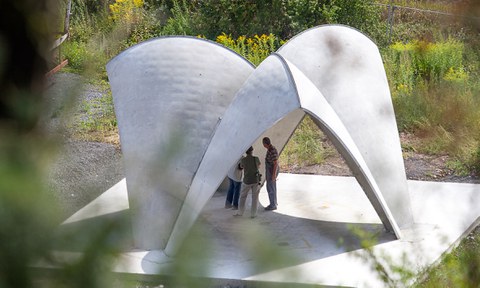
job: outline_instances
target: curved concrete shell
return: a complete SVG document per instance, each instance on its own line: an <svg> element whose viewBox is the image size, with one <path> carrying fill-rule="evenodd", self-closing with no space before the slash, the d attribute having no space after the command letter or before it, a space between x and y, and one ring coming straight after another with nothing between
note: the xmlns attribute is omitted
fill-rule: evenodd
<svg viewBox="0 0 480 288"><path fill-rule="evenodd" d="M146 249L161 249L170 255L177 252L184 238L206 204L224 179L228 170L251 144L256 148L255 153L263 160L265 151L259 141L267 134L280 152L305 114L309 114L335 145L346 161L386 228L401 237L397 221L404 226L412 222L399 139L386 79L378 49L369 39L357 31L343 26L323 26L306 31L288 42L275 54L268 57L256 69L238 55L213 43L200 39L181 37L160 38L140 44L120 54L107 65L125 160L127 188L132 215L136 247Z"/></svg>
<svg viewBox="0 0 480 288"><path fill-rule="evenodd" d="M279 49L278 53L293 64L319 89L345 126L357 146L391 209L394 216L400 227L409 227L413 222L410 201L408 194L406 178L399 137L387 79L380 54L377 47L369 38L357 31L348 27L336 26L324 26L308 30L296 36Z"/></svg>
<svg viewBox="0 0 480 288"><path fill-rule="evenodd" d="M123 52L108 63L107 69L113 96L121 143L125 164L125 171L136 247L146 249L159 249L165 246L191 183L218 124L237 91L254 69L253 65L237 54L214 43L196 38L182 37L166 37L152 40L139 44Z"/></svg>

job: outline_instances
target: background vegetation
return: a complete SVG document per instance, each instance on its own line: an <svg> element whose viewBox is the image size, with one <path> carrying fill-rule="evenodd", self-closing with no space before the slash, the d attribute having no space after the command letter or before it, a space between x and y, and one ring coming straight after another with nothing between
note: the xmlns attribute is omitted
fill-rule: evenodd
<svg viewBox="0 0 480 288"><path fill-rule="evenodd" d="M448 155L451 160L450 164L457 174L480 174L480 56L478 32L480 28L474 4L456 1L419 1L399 0L395 1L333 0L276 0L240 1L218 0L214 1L156 0L107 0L99 1L75 0L70 40L64 50L64 56L70 60L70 67L78 71L88 71L91 78L106 80L105 69L106 62L127 47L148 39L165 35L188 35L206 38L234 50L256 65L290 38L303 30L319 25L338 23L355 27L370 37L380 48L391 90L399 131L412 134L420 140L415 145L407 147L423 154ZM325 144L325 137L307 116L301 124L282 154L282 165L294 166L320 164L333 153L331 146ZM429 276L420 285L453 286L457 283L468 283L480 274L477 268L461 281L445 275L447 269L458 271L478 260L476 256L467 259L461 255L467 255L475 245L466 244L446 258L438 270L429 271ZM100 123L92 126L86 134L82 127L83 135L91 135L90 131L112 130L115 125L106 126ZM109 117L115 119L111 112Z"/></svg>
<svg viewBox="0 0 480 288"><path fill-rule="evenodd" d="M338 23L353 26L372 38L380 48L390 85L400 132L414 133L420 140L417 145L411 148L420 153L450 155L451 167L460 175L480 173L480 115L476 108L479 103L479 68L480 58L477 19L459 1L419 1L309 0L214 1L154 0L104 0L100 1L74 0L70 39L62 50L63 56L69 60L69 68L79 72L85 72L93 79L106 81L105 65L107 61L129 46L151 38L166 35L187 35L203 37L220 43L244 56L256 65L294 35L308 28L324 24ZM321 163L328 154L320 147L312 147L313 140L311 130L317 131L315 137L324 137L310 121L311 128L303 124L283 154L283 163L297 165L313 151L317 151L312 164ZM85 128L92 130L91 123L79 128L80 134L87 135ZM116 126L103 127L101 123L93 129L110 131ZM115 123L111 118L103 123ZM386 4L396 5L394 10ZM298 149L293 146L307 148Z"/></svg>
<svg viewBox="0 0 480 288"><path fill-rule="evenodd" d="M78 9L74 22L69 50L82 61L94 58L97 65L89 66L84 62L77 65L73 62L71 67L94 70L94 79L105 78L104 68L106 62L124 48L150 38L165 35L189 35L202 37L218 42L242 55L256 65L290 38L301 31L322 24L339 23L355 27L370 37L380 48L391 90L399 131L414 134L420 141L410 149L426 154L449 155L452 168L459 174L469 174L480 173L480 102L480 56L477 18L471 18L473 9L468 9L467 4L454 1L416 1L308 0L212 1L152 0L143 2L130 0L104 1L96 6L80 0L76 0ZM321 163L332 153L323 135L307 116L301 124L282 154L282 165L311 165ZM454 267L457 271L472 261L461 257L449 256L440 267ZM419 285L438 285L428 283L461 283L448 277L433 277ZM470 246L466 245L453 255L467 255ZM433 275L444 275L445 268L429 272ZM386 4L398 5L394 9ZM66 50L65 57L71 57Z"/></svg>
<svg viewBox="0 0 480 288"><path fill-rule="evenodd" d="M414 134L421 140L419 145L412 148L420 152L450 155L459 173L480 173L480 147L479 80L480 64L478 5L475 1L426 1L296 0L248 0L244 1L210 0L73 0L69 40L61 47L61 57L69 60L68 69L86 76L91 81L106 84L105 63L129 46L154 37L176 34L204 37L230 47L256 64L298 32L320 24L339 23L353 26L372 38L380 48L384 60L400 131ZM39 125L43 109L39 90L47 64L45 60L52 31L61 31L67 0L51 2L43 0L0 1L0 65L0 207L0 287L41 287L27 266L41 256L66 267L53 284L49 282L46 287L66 287L70 286L107 287L113 284L102 272L109 271L108 261L117 250L108 244L108 238L122 230L118 223L108 223L85 236L90 244L84 247L84 257L69 265L48 258L48 252L56 240L54 230L59 221L55 209L42 189L42 165L51 154L52 144ZM438 270L427 271L427 278L418 285L437 287L478 286L479 265L478 238L464 240L469 243L446 257ZM293 165L307 161L311 164L319 163L331 153L318 143L323 136L307 117L286 148L282 161ZM116 124L110 95L100 101L106 109L102 120L90 123L88 118L77 128L79 137L87 137L99 131L115 132ZM96 103L83 103L83 109L96 113ZM392 10L386 4L399 5Z"/></svg>

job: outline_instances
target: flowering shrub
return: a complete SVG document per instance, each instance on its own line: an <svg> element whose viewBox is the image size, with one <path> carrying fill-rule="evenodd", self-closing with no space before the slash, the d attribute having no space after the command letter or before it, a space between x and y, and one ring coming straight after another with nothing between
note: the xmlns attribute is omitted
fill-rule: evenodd
<svg viewBox="0 0 480 288"><path fill-rule="evenodd" d="M245 36L240 36L236 39L234 39L229 35L223 33L217 37L215 41L233 50L243 56L255 65L259 64L269 55L273 52L276 51L283 41L280 41L276 36L272 34L266 35L264 34L260 35L256 35L252 37L248 38Z"/></svg>
<svg viewBox="0 0 480 288"><path fill-rule="evenodd" d="M111 19L115 21L123 21L129 23L135 22L138 18L139 8L142 8L144 4L144 0L116 0L115 3L109 6L111 13Z"/></svg>
<svg viewBox="0 0 480 288"><path fill-rule="evenodd" d="M429 81L447 80L455 82L462 81L468 78L464 68L463 61L464 47L462 43L456 40L450 39L446 41L434 43L422 41L415 41L407 43L396 43L390 46L384 53L387 62L392 70L386 73L390 72L389 79L394 83L393 87L400 93L407 92L411 92L417 82L424 80Z"/></svg>

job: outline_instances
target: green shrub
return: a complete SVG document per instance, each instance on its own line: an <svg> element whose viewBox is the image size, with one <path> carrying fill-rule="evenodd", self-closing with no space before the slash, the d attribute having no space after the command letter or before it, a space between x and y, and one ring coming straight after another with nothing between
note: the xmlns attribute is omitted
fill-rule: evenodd
<svg viewBox="0 0 480 288"><path fill-rule="evenodd" d="M412 57L414 69L418 76L427 79L431 79L438 80L443 78L450 69L459 70L463 70L463 53L464 49L463 44L458 41L453 39L450 39L445 42L435 43L431 43L423 41L419 41L415 43Z"/></svg>
<svg viewBox="0 0 480 288"><path fill-rule="evenodd" d="M82 71L86 64L86 61L90 58L87 51L87 47L86 43L80 42L66 41L62 46L62 50L63 58L68 60L68 64L70 68L72 68L77 71Z"/></svg>
<svg viewBox="0 0 480 288"><path fill-rule="evenodd" d="M441 80L454 81L467 81L468 75L463 64L464 46L460 41L450 39L444 42L431 43L423 41L416 41L404 44L399 42L392 45L387 49L383 50L390 82L393 83L392 88L395 92L403 93L405 92L409 93L415 88L414 86L423 81L437 81Z"/></svg>
<svg viewBox="0 0 480 288"><path fill-rule="evenodd" d="M72 14L70 22L69 37L69 41L87 43L92 36L98 33L106 33L112 29L112 23L108 17L108 10L101 10L99 6L91 5L87 2L82 0L72 1Z"/></svg>
<svg viewBox="0 0 480 288"><path fill-rule="evenodd" d="M414 147L416 151L432 154L448 154L454 157L455 167L469 167L473 169L475 161L474 155L479 143L476 135L480 135L480 113L478 107L480 103L478 66L474 60L466 63L464 59L477 59L476 53L470 50L466 50L464 44L452 38L442 42L432 43L421 41L416 41L405 44L401 43L396 43L387 48L382 50L388 79L391 87L392 97L399 129L413 132L421 139L419 147ZM460 171L464 169L454 169Z"/></svg>
<svg viewBox="0 0 480 288"><path fill-rule="evenodd" d="M151 10L144 10L143 13L142 20L133 27L129 36L126 42L126 46L129 47L147 40L153 38L157 37L162 34L161 30L161 26L159 20L155 16L155 11Z"/></svg>
<svg viewBox="0 0 480 288"><path fill-rule="evenodd" d="M172 16L168 19L166 23L162 28L162 35L195 35L194 31L192 27L193 25L191 18L190 12L185 1L186 0L178 0L180 1L173 0L173 6L171 10Z"/></svg>

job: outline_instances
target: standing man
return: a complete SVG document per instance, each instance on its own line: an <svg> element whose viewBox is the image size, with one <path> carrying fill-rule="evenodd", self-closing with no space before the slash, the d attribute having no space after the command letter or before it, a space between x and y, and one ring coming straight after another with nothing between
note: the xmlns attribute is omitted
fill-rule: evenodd
<svg viewBox="0 0 480 288"><path fill-rule="evenodd" d="M271 144L270 138L264 137L262 141L263 145L267 150L265 161L266 178L268 195L269 197L270 205L264 208L268 211L276 210L278 205L277 201L276 180L277 176L279 172L278 165L278 152L276 148Z"/></svg>
<svg viewBox="0 0 480 288"><path fill-rule="evenodd" d="M260 165L260 161L258 157L252 155L253 147L250 147L246 152L247 155L241 159L241 166L244 172L243 183L240 195L239 206L239 211L233 215L236 216L242 216L244 212L245 208L246 199L250 190L252 190L251 218L255 218L257 213L259 193L258 175L259 173L258 169Z"/></svg>

